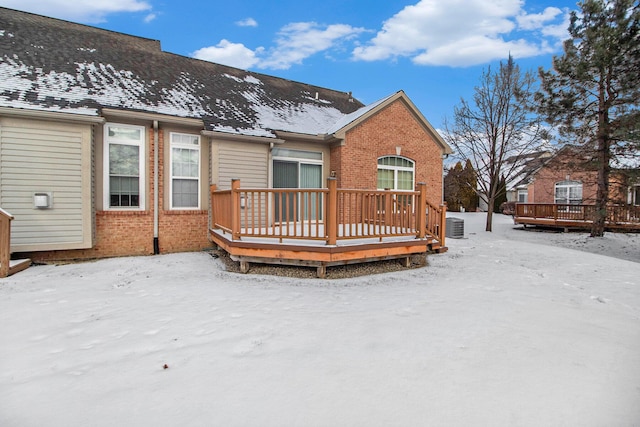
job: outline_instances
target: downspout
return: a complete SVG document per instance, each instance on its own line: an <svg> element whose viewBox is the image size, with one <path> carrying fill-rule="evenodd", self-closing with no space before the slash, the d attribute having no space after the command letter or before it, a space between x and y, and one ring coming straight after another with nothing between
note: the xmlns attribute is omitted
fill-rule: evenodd
<svg viewBox="0 0 640 427"><path fill-rule="evenodd" d="M154 255L160 254L159 247L159 185L159 151L158 120L153 120L154 140L154 219L154 232L153 241Z"/></svg>

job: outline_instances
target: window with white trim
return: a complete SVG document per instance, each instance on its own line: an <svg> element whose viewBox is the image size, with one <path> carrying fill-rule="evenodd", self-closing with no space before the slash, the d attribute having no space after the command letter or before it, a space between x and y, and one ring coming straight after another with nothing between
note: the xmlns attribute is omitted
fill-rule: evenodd
<svg viewBox="0 0 640 427"><path fill-rule="evenodd" d="M517 190L517 202L520 203L527 203L528 199L528 190L524 189L526 190Z"/></svg>
<svg viewBox="0 0 640 427"><path fill-rule="evenodd" d="M200 209L200 137L197 135L177 133L170 133L170 161L171 165L170 196L170 204L172 209Z"/></svg>
<svg viewBox="0 0 640 427"><path fill-rule="evenodd" d="M377 181L377 188L381 189L402 190L413 191L415 187L415 163L407 158L396 156L387 156L378 158Z"/></svg>
<svg viewBox="0 0 640 427"><path fill-rule="evenodd" d="M634 206L640 206L640 184L632 186L631 186L629 190L629 203Z"/></svg>
<svg viewBox="0 0 640 427"><path fill-rule="evenodd" d="M145 206L145 143L145 127L139 126L111 123L106 123L104 127L104 208L116 210L121 209L133 209L144 210Z"/></svg>
<svg viewBox="0 0 640 427"><path fill-rule="evenodd" d="M555 194L554 203L559 204L582 204L582 183L579 181L562 181L555 184Z"/></svg>

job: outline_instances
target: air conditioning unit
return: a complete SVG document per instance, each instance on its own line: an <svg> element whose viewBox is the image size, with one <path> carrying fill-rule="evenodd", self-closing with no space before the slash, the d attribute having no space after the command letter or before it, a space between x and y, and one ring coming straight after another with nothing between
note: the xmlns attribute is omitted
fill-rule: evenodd
<svg viewBox="0 0 640 427"><path fill-rule="evenodd" d="M448 217L450 218L446 218L446 231L445 236L448 238L464 238L464 220L458 218L452 217Z"/></svg>

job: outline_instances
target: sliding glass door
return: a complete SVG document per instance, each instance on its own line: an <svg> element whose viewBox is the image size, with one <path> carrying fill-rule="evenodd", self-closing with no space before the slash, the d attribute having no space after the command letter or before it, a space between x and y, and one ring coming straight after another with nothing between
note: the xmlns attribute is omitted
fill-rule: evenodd
<svg viewBox="0 0 640 427"><path fill-rule="evenodd" d="M300 188L320 188L322 184L322 165L310 164L300 164ZM322 218L322 196L315 193L304 193L302 199L302 204L301 208L304 213L304 220L314 220Z"/></svg>
<svg viewBox="0 0 640 427"><path fill-rule="evenodd" d="M297 162L273 160L273 188L298 188L299 181L298 166ZM297 193L275 193L275 218L276 222L297 221L295 205L297 207Z"/></svg>
<svg viewBox="0 0 640 427"><path fill-rule="evenodd" d="M307 152L298 150L280 149L276 148L272 151L274 156L273 165L273 188L290 188L294 189L313 188L322 188L322 153ZM281 195L275 194L275 221L293 221L322 219L322 198L314 193L304 194L300 198L298 193L286 193Z"/></svg>

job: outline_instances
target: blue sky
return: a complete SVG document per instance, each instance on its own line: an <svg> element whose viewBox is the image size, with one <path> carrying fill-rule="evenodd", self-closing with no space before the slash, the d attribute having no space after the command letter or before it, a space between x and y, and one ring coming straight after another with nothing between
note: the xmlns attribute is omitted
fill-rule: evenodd
<svg viewBox="0 0 640 427"><path fill-rule="evenodd" d="M163 50L342 91L351 91L356 98L367 104L403 89L431 123L439 129L445 117L452 118L454 106L463 98L470 100L483 68L495 67L511 53L521 68L536 70L540 66L549 68L552 55L562 53L561 43L566 36L569 10L577 8L575 1L523 0L326 0L319 1L291 0L272 1L256 0L217 1L213 0L0 0L0 5L134 35L160 40Z"/></svg>

